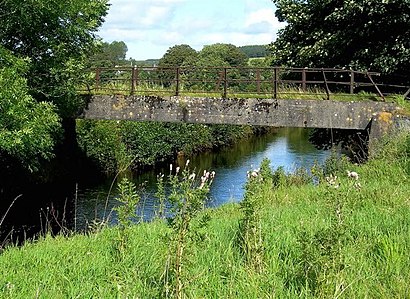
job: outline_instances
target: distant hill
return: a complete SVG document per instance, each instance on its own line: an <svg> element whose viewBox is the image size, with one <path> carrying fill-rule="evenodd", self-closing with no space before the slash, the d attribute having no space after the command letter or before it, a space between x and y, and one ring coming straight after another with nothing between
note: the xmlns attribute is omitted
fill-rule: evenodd
<svg viewBox="0 0 410 299"><path fill-rule="evenodd" d="M266 57L268 54L268 52L266 48L266 45L245 45L247 46L242 46L238 47L242 52L250 58Z"/></svg>
<svg viewBox="0 0 410 299"><path fill-rule="evenodd" d="M155 59L139 60L131 59L132 65L139 66L157 66L159 61L159 59Z"/></svg>

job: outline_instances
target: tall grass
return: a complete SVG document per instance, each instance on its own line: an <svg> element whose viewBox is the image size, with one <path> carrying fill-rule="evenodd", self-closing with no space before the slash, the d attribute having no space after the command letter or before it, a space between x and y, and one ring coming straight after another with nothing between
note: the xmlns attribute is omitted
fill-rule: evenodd
<svg viewBox="0 0 410 299"><path fill-rule="evenodd" d="M335 167L335 163L325 171L314 170L314 184L302 174L300 180L295 174L286 175L281 171L273 173L272 180L260 180L260 187L252 189L252 193L246 193L250 201L255 195L260 205L258 214L263 252L263 266L259 272L251 270L238 243L238 234L245 214L238 204L229 204L206 212L211 216L200 243L192 242L189 248L189 263L185 264L183 295L188 298L410 298L410 260L410 133L403 133L392 139L383 141L383 148L374 159L361 166L342 163ZM173 232L164 220L160 219L150 223L128 226L127 249L120 260L116 258L116 243L119 227L107 228L93 234L51 237L47 236L37 242L27 243L20 247L9 247L0 256L0 298L160 298L164 296L164 274L171 242L166 236ZM346 170L358 172L358 179L348 176ZM200 219L201 213L195 218Z"/></svg>

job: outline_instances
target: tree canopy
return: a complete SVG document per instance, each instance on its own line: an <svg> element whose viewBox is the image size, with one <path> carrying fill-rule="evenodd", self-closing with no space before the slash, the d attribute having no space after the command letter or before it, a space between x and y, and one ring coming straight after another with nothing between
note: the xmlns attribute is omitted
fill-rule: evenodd
<svg viewBox="0 0 410 299"><path fill-rule="evenodd" d="M96 32L107 12L108 7L107 0L72 0L68 1L50 0L27 0L23 1L9 0L0 0L0 44L17 57L30 59L27 74L27 82L30 93L38 100L54 101L61 116L70 116L75 113L80 103L75 91L76 80L80 79L82 64L86 56L90 55L95 48Z"/></svg>
<svg viewBox="0 0 410 299"><path fill-rule="evenodd" d="M245 45L247 46L243 46L237 47L249 58L259 58L264 57L268 55L267 46L265 45Z"/></svg>
<svg viewBox="0 0 410 299"><path fill-rule="evenodd" d="M378 71L388 74L396 74L408 76L408 71L410 64L410 0L362 0L358 1L346 0L328 0L324 1L310 0L272 0L277 7L276 14L280 22L287 22L286 28L280 30L277 40L269 46L274 58L273 63L281 65L304 67L350 67L356 69Z"/></svg>
<svg viewBox="0 0 410 299"><path fill-rule="evenodd" d="M90 58L90 62L91 66L96 67L113 67L117 65L124 65L126 62L127 64L126 55L128 48L124 41L114 41L110 43L102 42L95 54Z"/></svg>
<svg viewBox="0 0 410 299"><path fill-rule="evenodd" d="M221 61L225 63L219 65L219 66L227 64L229 66L246 66L248 59L246 55L237 47L234 45L230 44L216 43L218 44L207 45L203 47L199 54L200 60L208 60L210 65L213 60Z"/></svg>
<svg viewBox="0 0 410 299"><path fill-rule="evenodd" d="M53 156L53 147L55 143L56 135L60 133L60 127L59 118L56 112L53 104L44 102L36 102L28 93L28 88L24 76L28 66L26 61L14 57L11 53L0 46L0 154L0 158L6 155L13 158L30 170L37 170L41 159L48 159Z"/></svg>
<svg viewBox="0 0 410 299"><path fill-rule="evenodd" d="M197 51L188 45L184 44L180 45L176 45L172 47L171 46L159 61L158 66L161 67L173 67L182 66L185 64L189 64L191 60L192 61L195 60L198 54Z"/></svg>
<svg viewBox="0 0 410 299"><path fill-rule="evenodd" d="M71 0L67 1L51 0L0 0L0 160L9 157L20 162L24 166L35 171L41 160L48 159L53 156L53 148L61 134L61 118L74 116L83 101L76 92L85 59L96 48L96 31L101 24L108 8L107 0Z"/></svg>

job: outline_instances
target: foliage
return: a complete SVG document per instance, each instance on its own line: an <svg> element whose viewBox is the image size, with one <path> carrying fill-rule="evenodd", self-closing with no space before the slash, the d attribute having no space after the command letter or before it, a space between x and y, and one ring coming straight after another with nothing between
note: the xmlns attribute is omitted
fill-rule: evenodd
<svg viewBox="0 0 410 299"><path fill-rule="evenodd" d="M113 67L121 65L127 63L126 58L126 54L128 50L127 45L122 41L114 41L110 43L103 42L99 45L99 49L89 60L89 64L93 67Z"/></svg>
<svg viewBox="0 0 410 299"><path fill-rule="evenodd" d="M238 47L240 51L241 51L249 58L265 57L268 56L267 46L265 45L245 45L247 46L242 46Z"/></svg>
<svg viewBox="0 0 410 299"><path fill-rule="evenodd" d="M126 178L123 178L118 185L119 195L117 199L119 201L120 205L113 209L118 213L118 225L119 223L118 238L115 244L115 250L119 259L119 260L123 259L125 254L128 249L129 241L129 229L132 224L136 222L136 212L137 206L140 200L135 184Z"/></svg>
<svg viewBox="0 0 410 299"><path fill-rule="evenodd" d="M159 77L163 85L167 87L171 85L176 77L175 70L166 68L173 67L177 67L193 65L191 64L196 60L198 55L197 51L192 48L189 45L183 44L181 45L176 45L168 49L167 51L159 61L157 66L164 69L159 73Z"/></svg>
<svg viewBox="0 0 410 299"><path fill-rule="evenodd" d="M106 173L114 173L127 167L131 163L132 159L125 145L121 139L121 129L120 124L114 121L77 120L76 122L77 140L80 147L86 154L90 158Z"/></svg>
<svg viewBox="0 0 410 299"><path fill-rule="evenodd" d="M331 0L324 1L272 0L277 7L276 14L279 21L287 23L286 27L280 31L277 40L271 44L270 49L275 59L273 64L300 67L350 67L354 69L378 71L384 73L404 76L405 80L409 81L408 70L410 63L410 4L408 0L381 1L377 0L355 1L345 0L341 1Z"/></svg>
<svg viewBox="0 0 410 299"><path fill-rule="evenodd" d="M27 79L29 90L36 100L44 100L51 101L57 105L59 115L65 117L74 115L82 104L82 99L76 96L76 87L82 78L82 62L95 48L95 32L102 23L108 7L106 0L75 0L64 2L53 0L29 0L25 1L1 0L0 5L0 43L18 57L23 58L27 57L31 59L27 72Z"/></svg>
<svg viewBox="0 0 410 299"><path fill-rule="evenodd" d="M264 159L261 164L260 169L248 172L248 180L246 184L244 197L240 204L240 206L243 216L239 223L239 229L238 233L239 239L239 245L248 266L257 272L261 272L264 267L264 239L262 231L262 222L263 193L260 191L264 188L271 188L272 184L272 172L270 168L270 162L268 159Z"/></svg>
<svg viewBox="0 0 410 299"><path fill-rule="evenodd" d="M166 201L170 203L170 211L172 215L168 222L172 230L172 234L168 237L170 238L169 257L167 262L165 275L166 279L165 288L166 296L169 297L171 289L175 298L184 298L184 290L187 286L188 280L186 267L188 264L188 257L190 253L189 247L192 246L192 241L197 241L202 239L200 230L204 228L209 220L206 213L199 222L197 228L194 221L199 212L203 210L206 198L215 175L214 171L213 173L205 171L198 181L196 173L189 170L189 161L188 159L185 168L179 177L179 167L175 169L175 174L172 173L172 164L170 168L169 182L170 186L169 195ZM159 181L159 189L160 191L162 181Z"/></svg>
<svg viewBox="0 0 410 299"><path fill-rule="evenodd" d="M37 102L29 95L25 76L28 66L28 62L14 57L11 53L0 46L0 157L5 154L16 159L25 167L32 171L37 170L41 160L47 160L53 157L53 149L56 139L60 132L61 126L53 104L44 102Z"/></svg>
<svg viewBox="0 0 410 299"><path fill-rule="evenodd" d="M243 52L241 52L239 48L231 44L216 43L218 44L207 45L203 47L199 54L199 61L208 61L209 65L214 65L216 61L220 61L223 63L217 66L221 66L225 65L235 67L246 66L248 58L246 56Z"/></svg>
<svg viewBox="0 0 410 299"><path fill-rule="evenodd" d="M239 138L244 137L251 134L251 128L244 126L212 125L213 126L190 124L178 124L154 122L101 121L81 120L77 120L77 136L79 145L87 155L102 169L108 173L113 173L128 166L135 169L141 166L150 166L156 163L162 162L174 156L179 152L189 155L199 151L230 144Z"/></svg>
<svg viewBox="0 0 410 299"><path fill-rule="evenodd" d="M172 47L171 46L159 61L158 66L161 67L174 67L186 65L188 62L197 57L198 52L188 45L184 44L180 45L176 45Z"/></svg>

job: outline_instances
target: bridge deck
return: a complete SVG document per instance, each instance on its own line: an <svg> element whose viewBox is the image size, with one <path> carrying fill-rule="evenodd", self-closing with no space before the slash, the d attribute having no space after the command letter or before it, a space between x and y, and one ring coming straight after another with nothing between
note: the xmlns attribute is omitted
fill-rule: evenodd
<svg viewBox="0 0 410 299"><path fill-rule="evenodd" d="M100 95L93 95L88 107L80 117L87 119L100 119L144 121L178 122L212 124L259 125L264 126L289 127L328 128L353 129L365 129L376 114L382 112L394 113L401 108L392 103L368 101L355 102L318 100L291 100L269 99L248 99L173 97L166 98L151 96L130 96L118 95L114 96Z"/></svg>

